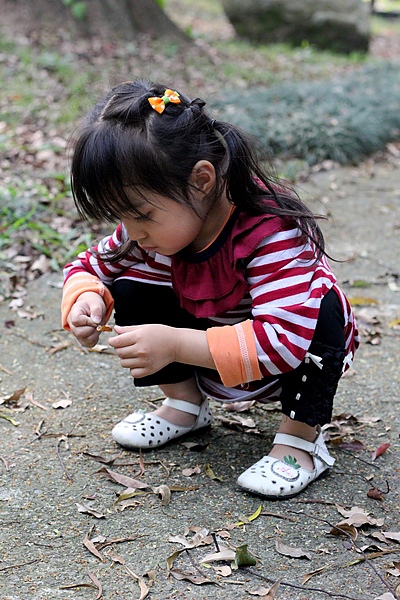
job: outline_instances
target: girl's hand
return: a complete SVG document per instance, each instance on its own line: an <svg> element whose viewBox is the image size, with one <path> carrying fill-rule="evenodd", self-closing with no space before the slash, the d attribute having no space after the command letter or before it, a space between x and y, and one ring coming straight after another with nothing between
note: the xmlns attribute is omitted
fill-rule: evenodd
<svg viewBox="0 0 400 600"><path fill-rule="evenodd" d="M86 292L81 294L73 306L69 314L67 321L73 334L84 347L92 347L97 344L100 334L96 329L99 325L104 323L106 311L106 306L101 296L94 292Z"/></svg>
<svg viewBox="0 0 400 600"><path fill-rule="evenodd" d="M138 378L153 374L172 362L176 360L177 349L179 342L179 330L165 325L155 324L144 324L146 325L120 327L115 325L114 329L118 335L109 339L109 344L114 348L116 353L120 359L121 366L129 369L133 377Z"/></svg>

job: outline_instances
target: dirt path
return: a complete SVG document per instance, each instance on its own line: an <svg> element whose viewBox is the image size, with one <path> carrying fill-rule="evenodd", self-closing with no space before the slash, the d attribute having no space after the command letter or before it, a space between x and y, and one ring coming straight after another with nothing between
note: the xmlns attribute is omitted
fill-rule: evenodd
<svg viewBox="0 0 400 600"><path fill-rule="evenodd" d="M45 276L30 284L23 309L35 318L22 318L0 303L0 397L8 396L16 390L27 388L21 399L28 409L18 412L0 407L1 414L12 417L15 424L1 417L0 480L0 597L4 600L94 599L100 595L88 572L102 584L104 599L121 600L140 597L139 585L125 566L151 585L146 573L153 571L155 579L148 597L157 600L238 599L261 597L248 594L283 578L275 598L282 600L317 600L330 597L372 600L389 591L374 569L394 589L399 579L385 573L399 557L400 456L399 351L400 332L392 325L400 316L400 169L394 161L315 173L302 185L304 198L316 210L329 210L333 217L323 225L331 255L352 260L335 265L337 276L350 297L362 297L370 306L357 308L364 335L352 375L342 379L334 413L338 419L329 433L347 432L346 441L356 440L363 445L359 452L330 445L337 460L331 475L310 488L298 499L273 504L239 492L235 485L237 475L263 453L270 444L280 413L259 408L239 416L254 418L257 433L228 427L219 419L208 434L189 440L205 443L194 452L180 443L144 455L143 481L154 487L164 484L188 491L171 491L171 501L165 507L156 493L137 496L124 511L113 508L122 487L97 473L104 467L131 477L140 472L138 453L121 452L113 464L103 465L84 453L88 452L110 459L120 452L109 436L112 425L134 406L147 409L149 400L157 398L157 389L138 392L111 353L84 353L59 326L60 275ZM211 568L199 567L200 558L217 549L213 543L178 555L173 566L185 573L202 574L219 583L200 585L167 577L167 558L184 546L167 541L170 535L184 535L186 527L197 527L215 532L226 531L235 547L244 544L259 558L256 566L222 577ZM374 544L373 552L396 550L372 559L370 564L362 561L347 538L329 535L330 527L343 519L334 503L348 509L357 506L378 521L362 526L356 542L360 547ZM102 561L83 545L84 536L126 540L101 549ZM307 558L294 558L277 552L276 541L301 549ZM264 513L246 525L230 527L254 513L262 503ZM370 534L397 531L397 540L375 539ZM382 501L367 497L367 492L375 486L385 493ZM372 463L372 452L386 442L391 446ZM78 511L82 503L99 512L98 517ZM187 477L182 469L198 465L200 473ZM62 589L62 585L90 583L95 586ZM216 406L216 416L230 418L231 414ZM53 402L71 401L66 408L53 408ZM65 342L67 348L51 353L49 349ZM324 567L322 571L303 583L304 576ZM368 288L354 286L357 281L371 284ZM219 544L226 544L226 538L218 537ZM210 478L211 469L220 480Z"/></svg>

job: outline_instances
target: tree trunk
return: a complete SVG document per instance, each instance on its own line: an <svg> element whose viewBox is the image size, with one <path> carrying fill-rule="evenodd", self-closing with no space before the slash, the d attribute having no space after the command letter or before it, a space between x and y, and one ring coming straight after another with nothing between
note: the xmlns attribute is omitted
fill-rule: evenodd
<svg viewBox="0 0 400 600"><path fill-rule="evenodd" d="M166 38L180 43L189 42L188 38L160 7L155 0L84 0L86 7L86 16L80 22L72 17L71 8L65 6L62 0L0 0L0 14L7 14L19 29L27 33L49 31L54 33L57 28L61 28L77 36L81 35L112 39L132 39L138 34L146 34L154 38Z"/></svg>

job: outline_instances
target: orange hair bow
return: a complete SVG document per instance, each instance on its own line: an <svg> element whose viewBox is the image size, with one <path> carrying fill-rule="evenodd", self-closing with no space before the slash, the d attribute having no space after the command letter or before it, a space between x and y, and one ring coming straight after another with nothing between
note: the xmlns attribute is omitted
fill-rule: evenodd
<svg viewBox="0 0 400 600"><path fill-rule="evenodd" d="M157 97L153 97L147 98L152 108L160 114L164 111L168 103L174 103L179 104L181 101L178 93L170 89L166 89L163 96L161 98Z"/></svg>

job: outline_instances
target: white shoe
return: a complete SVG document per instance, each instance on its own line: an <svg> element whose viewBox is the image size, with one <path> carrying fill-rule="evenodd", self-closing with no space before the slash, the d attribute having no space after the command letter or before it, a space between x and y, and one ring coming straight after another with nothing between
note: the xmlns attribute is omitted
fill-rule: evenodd
<svg viewBox="0 0 400 600"><path fill-rule="evenodd" d="M286 462L270 456L265 456L239 476L238 485L247 491L264 497L268 499L288 499L300 493L309 485L318 478L328 469L333 466L335 459L331 457L326 447L321 430L319 427L316 441L310 442L295 436L279 433L274 438L274 444L281 444L306 451L311 455L314 465L314 470L310 471L297 465L295 460Z"/></svg>
<svg viewBox="0 0 400 600"><path fill-rule="evenodd" d="M163 404L175 409L197 416L195 423L191 427L186 427L173 424L162 418L151 413L134 413L125 418L112 429L112 438L121 446L132 449L140 448L147 449L155 447L160 447L170 441L196 430L210 426L213 420L213 417L206 397L200 406L191 403L186 401L167 398L163 401Z"/></svg>

